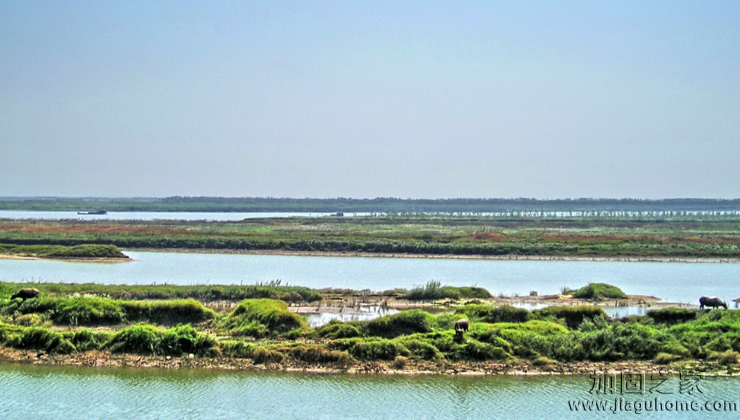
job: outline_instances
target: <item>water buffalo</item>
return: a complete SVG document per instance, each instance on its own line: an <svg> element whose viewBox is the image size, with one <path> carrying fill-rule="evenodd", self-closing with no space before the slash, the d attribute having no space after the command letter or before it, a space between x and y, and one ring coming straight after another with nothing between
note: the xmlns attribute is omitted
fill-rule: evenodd
<svg viewBox="0 0 740 420"><path fill-rule="evenodd" d="M464 332L468 331L469 327L469 321L466 319L461 319L455 322L454 328L455 332L458 337L462 337L464 333Z"/></svg>
<svg viewBox="0 0 740 420"><path fill-rule="evenodd" d="M710 308L714 308L723 307L726 309L728 308L726 303L718 298L714 296L711 297L703 296L699 299L700 305L700 309L704 309L705 306Z"/></svg>
<svg viewBox="0 0 740 420"><path fill-rule="evenodd" d="M24 302L26 299L37 298L40 294L39 290L35 289L21 289L21 290L11 296L11 300L18 298L21 298Z"/></svg>

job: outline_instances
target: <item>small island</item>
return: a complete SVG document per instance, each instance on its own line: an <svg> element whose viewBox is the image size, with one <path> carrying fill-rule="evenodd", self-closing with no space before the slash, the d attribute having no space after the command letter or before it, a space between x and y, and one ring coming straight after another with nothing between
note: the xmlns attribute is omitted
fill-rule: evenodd
<svg viewBox="0 0 740 420"><path fill-rule="evenodd" d="M6 244L0 243L0 258L13 259L51 259L69 261L123 262L132 260L117 247L113 245L84 244L75 246L55 245L24 245Z"/></svg>
<svg viewBox="0 0 740 420"><path fill-rule="evenodd" d="M740 328L740 311L669 307L647 311L646 315L609 318L600 305L623 298L598 295L620 290L610 285L587 285L572 294L597 292L591 300L565 295L551 306L531 311L502 303L505 299L492 297L486 289L443 286L436 281L412 290L398 289L380 292L327 289L318 290L275 282L245 286L186 286L156 285L140 286L51 283L0 283L0 360L24 363L177 368L188 367L223 369L267 369L292 371L361 373L518 374L586 374L598 370L676 371L686 369L734 375L740 361L737 332ZM318 312L351 311L371 304L379 316L368 321L333 321L312 327L302 315L308 307ZM34 288L40 291L40 298L8 299L21 288ZM469 330L457 331L456 322L469 319Z"/></svg>

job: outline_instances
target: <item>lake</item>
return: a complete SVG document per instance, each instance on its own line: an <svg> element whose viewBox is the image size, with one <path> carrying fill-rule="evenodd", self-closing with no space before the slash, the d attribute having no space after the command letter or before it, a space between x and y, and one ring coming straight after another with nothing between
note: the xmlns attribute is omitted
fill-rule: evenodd
<svg viewBox="0 0 740 420"><path fill-rule="evenodd" d="M614 395L590 394L595 379L585 376L495 376L491 377L315 374L268 372L221 372L215 371L118 369L7 365L0 364L0 418L7 419L218 419L269 418L292 419L469 419L498 418L531 420L541 418L635 418L635 412L603 412L574 410L576 402L601 401L609 411L617 398L630 403L654 402L658 397L665 411L642 411L639 418L722 419L737 418L737 397L740 393L740 378L697 378L694 383L699 391L681 393L680 379L676 377L651 379L648 373L642 395L624 394L618 389ZM693 403L698 412L667 410L676 401ZM735 411L725 411L724 401L734 403ZM715 406L719 411L707 412Z"/></svg>
<svg viewBox="0 0 740 420"><path fill-rule="evenodd" d="M528 295L531 290L541 294L557 294L562 287L577 288L592 282L603 282L618 286L627 294L653 295L668 301L698 304L700 295L716 295L728 301L740 297L740 263L625 262L605 261L552 261L343 257L151 252L125 251L135 261L127 263L86 263L43 260L0 260L0 281L93 282L107 284L251 284L279 279L286 283L314 288L328 287L381 290L425 284L428 280L437 280L446 285L483 287L496 295Z"/></svg>

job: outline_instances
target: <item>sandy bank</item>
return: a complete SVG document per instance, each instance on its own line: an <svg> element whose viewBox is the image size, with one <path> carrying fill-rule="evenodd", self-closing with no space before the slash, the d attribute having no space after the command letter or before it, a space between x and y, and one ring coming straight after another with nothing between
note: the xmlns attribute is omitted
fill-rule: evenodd
<svg viewBox="0 0 740 420"><path fill-rule="evenodd" d="M480 255L422 254L383 253L349 252L319 252L276 250L246 250L212 249L164 248L127 248L122 251L147 252L199 253L214 254L274 255L298 256L335 257L399 258L447 259L496 260L554 261L601 261L624 262L673 262L696 263L740 263L740 258L707 258L651 257L635 257L567 256L528 256L514 255L492 256Z"/></svg>

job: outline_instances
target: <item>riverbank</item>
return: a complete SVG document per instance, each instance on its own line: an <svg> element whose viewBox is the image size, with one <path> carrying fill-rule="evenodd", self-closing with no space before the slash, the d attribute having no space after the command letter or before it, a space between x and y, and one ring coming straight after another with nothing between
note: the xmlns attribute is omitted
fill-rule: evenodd
<svg viewBox="0 0 740 420"><path fill-rule="evenodd" d="M702 361L686 361L667 365L644 361L554 363L538 365L530 361L520 360L513 362L458 362L409 360L402 366L388 361L359 362L350 366L339 367L331 364L313 364L294 361L256 364L252 359L196 357L190 354L181 357L126 354L116 354L105 351L92 351L68 355L50 355L42 352L4 348L0 347L0 363L72 366L95 368L193 369L202 369L232 371L273 371L324 374L375 374L398 375L466 375L470 376L501 375L521 376L532 375L591 375L595 373L611 373L634 372L650 374L677 374L688 371L717 375L740 376L740 372L717 363Z"/></svg>
<svg viewBox="0 0 740 420"><path fill-rule="evenodd" d="M9 254L0 254L0 260L48 260L68 262L98 263L121 263L134 262L135 260L127 256L126 257L112 258L84 257L58 257L36 256L28 256Z"/></svg>
<svg viewBox="0 0 740 420"><path fill-rule="evenodd" d="M479 255L429 254L384 253L362 252L307 251L273 250L249 250L215 249L163 248L148 248L123 248L122 251L147 252L212 254L237 255L271 255L294 256L329 257L395 258L424 259L449 259L472 260L507 260L538 261L592 261L615 262L672 262L695 263L740 263L740 258L689 258L667 257L623 257L591 256L587 257L571 256L503 255Z"/></svg>

